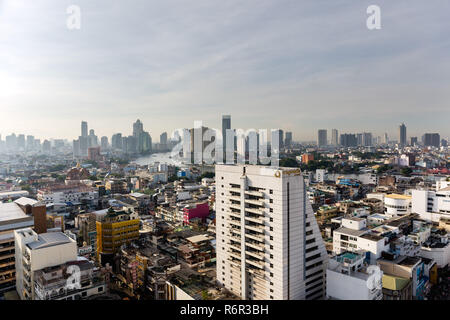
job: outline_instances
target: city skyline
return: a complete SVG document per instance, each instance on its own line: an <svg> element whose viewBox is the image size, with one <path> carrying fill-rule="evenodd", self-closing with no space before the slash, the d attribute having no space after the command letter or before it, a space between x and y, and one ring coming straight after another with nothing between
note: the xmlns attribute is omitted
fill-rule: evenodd
<svg viewBox="0 0 450 320"><path fill-rule="evenodd" d="M153 137L171 129L166 127L169 121L174 129L201 120L213 127L220 128L221 114L232 114L235 128L280 128L293 132L294 140L315 140L317 128L337 128L341 132L362 132L369 128L377 135L388 134L394 136L399 123L406 122L409 136L419 136L425 132L439 132L443 138L450 136L447 124L449 92L446 87L449 72L448 41L438 35L450 29L445 13L450 4L430 5L416 1L406 9L404 5L381 1L383 29L371 32L365 27L367 0L357 4L351 1L341 1L331 7L318 3L308 4L286 1L282 4L269 1L225 4L200 1L187 7L178 1L167 3L150 3L138 0L133 6L107 6L107 1L78 1L82 14L81 30L71 31L66 28L66 6L56 1L41 1L39 5L17 0L1 2L0 15L0 108L3 114L0 120L1 136L17 131L43 138L76 138L79 121L86 120L102 134L111 137L114 132L129 132L128 124L138 118L147 124L147 129ZM332 19L334 27L330 29L327 23L315 23Z"/></svg>
<svg viewBox="0 0 450 320"><path fill-rule="evenodd" d="M136 135L135 126L138 122L142 131L143 122L139 119L132 121L128 130L124 132L115 131L112 135L99 134L96 129L91 127L87 121L81 120L81 136L77 135L73 138L59 137L43 138L30 134L26 134L22 132L12 132L8 134L3 134L0 131L0 141L4 141L4 138L13 134L17 137L22 136L26 139L30 136L43 142L46 141L64 140L70 143L80 137L88 137L88 132L94 134L98 139L107 137L108 143L118 134L126 137L128 131L132 137ZM320 145L337 145L341 145L340 140L341 136L350 134L362 136L368 134L370 135L370 141L378 139L377 143L395 142L402 144L400 133L397 129L397 134L390 135L386 132L379 134L374 134L374 131L368 130L361 132L353 131L345 129L327 128L329 129L316 129L320 136L320 131L325 131L325 136L322 137L323 141ZM427 134L438 134L443 140L448 138L437 132L431 132L431 131L421 133L415 136L409 134L405 134L406 146L410 143L411 138L418 139L422 141ZM174 133L176 138L178 136L176 131L179 129L186 129L194 127L195 123L191 126L163 131L159 134L153 134L153 136L158 137L165 136L165 139L172 139L171 133ZM238 129L232 126L230 128L231 115L222 115L221 121L222 121L219 131L225 128L230 129ZM305 143L318 142L318 136L309 140L308 139L294 138L291 131L286 131L290 136L291 141ZM261 129L268 129L269 134L271 130L278 130L281 128L261 128ZM152 134L148 129L146 132L150 134L150 140L152 140ZM407 126L403 122L399 127L405 126L405 131ZM247 127L246 129L256 129ZM337 138L336 144L335 142L334 138ZM155 140L154 143L161 140ZM332 136L336 133L336 137ZM368 145L372 145L371 141ZM281 129L282 132L286 130ZM327 134L329 130L330 135ZM388 139L387 142L383 140Z"/></svg>

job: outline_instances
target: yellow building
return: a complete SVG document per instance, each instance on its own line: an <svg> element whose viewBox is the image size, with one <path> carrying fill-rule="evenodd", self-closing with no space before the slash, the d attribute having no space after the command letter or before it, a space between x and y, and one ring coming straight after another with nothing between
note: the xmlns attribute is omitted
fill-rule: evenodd
<svg viewBox="0 0 450 320"><path fill-rule="evenodd" d="M136 217L134 218L131 214L124 211L118 211L110 210L102 220L96 222L97 240L97 258L99 258L100 254L114 254L123 245L139 238L139 228L140 220Z"/></svg>

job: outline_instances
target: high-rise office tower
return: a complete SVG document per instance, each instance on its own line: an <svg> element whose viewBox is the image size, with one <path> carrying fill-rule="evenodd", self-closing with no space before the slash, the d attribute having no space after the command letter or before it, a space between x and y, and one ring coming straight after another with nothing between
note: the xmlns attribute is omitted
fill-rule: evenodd
<svg viewBox="0 0 450 320"><path fill-rule="evenodd" d="M327 144L327 130L325 129L319 129L318 132L318 145L319 147L326 146Z"/></svg>
<svg viewBox="0 0 450 320"><path fill-rule="evenodd" d="M165 150L168 148L167 142L168 144L167 137L167 132L163 132L160 136L160 144L162 149Z"/></svg>
<svg viewBox="0 0 450 320"><path fill-rule="evenodd" d="M44 140L42 147L42 152L45 154L50 154L51 152L51 142L47 140Z"/></svg>
<svg viewBox="0 0 450 320"><path fill-rule="evenodd" d="M120 133L118 133L113 135L111 140L112 146L112 148L118 150L122 150L122 134Z"/></svg>
<svg viewBox="0 0 450 320"><path fill-rule="evenodd" d="M410 142L411 140L411 146L416 146L418 143L418 138L416 137L411 137L410 140L411 138Z"/></svg>
<svg viewBox="0 0 450 320"><path fill-rule="evenodd" d="M388 134L386 132L383 137L383 144L387 145L389 142L388 138Z"/></svg>
<svg viewBox="0 0 450 320"><path fill-rule="evenodd" d="M356 134L357 140L357 146L363 146L363 135L362 133L358 133Z"/></svg>
<svg viewBox="0 0 450 320"><path fill-rule="evenodd" d="M143 124L139 119L134 123L133 124L133 136L136 138L140 137L139 136L143 131Z"/></svg>
<svg viewBox="0 0 450 320"><path fill-rule="evenodd" d="M88 136L84 137L83 136L79 136L79 142L80 156L83 157L87 157L88 153L89 143L89 138Z"/></svg>
<svg viewBox="0 0 450 320"><path fill-rule="evenodd" d="M242 298L256 300L265 299L280 300L319 299L324 296L325 276L327 253L307 195L302 175L299 169L289 168L277 168L249 165L216 165L216 233L217 279L220 284Z"/></svg>
<svg viewBox="0 0 450 320"><path fill-rule="evenodd" d="M399 143L401 147L408 145L407 144L407 138L406 127L404 123L402 123L399 127Z"/></svg>
<svg viewBox="0 0 450 320"><path fill-rule="evenodd" d="M143 124L139 119L134 123L133 124L133 136L131 136L135 139L132 141L129 139L127 144L128 148L135 143L136 143L136 148L134 148L134 145L131 149L130 148L128 153L132 153L136 152L143 153L151 152L152 149L151 140L150 134L148 132L144 131Z"/></svg>
<svg viewBox="0 0 450 320"><path fill-rule="evenodd" d="M78 138L77 140L73 140L73 157L75 157L76 158L81 156L80 147L80 141Z"/></svg>
<svg viewBox="0 0 450 320"><path fill-rule="evenodd" d="M285 147L291 147L292 143L292 132L286 132L284 143Z"/></svg>
<svg viewBox="0 0 450 320"><path fill-rule="evenodd" d="M426 146L433 146L439 148L440 144L440 135L437 133L425 133L422 138L423 144Z"/></svg>
<svg viewBox="0 0 450 320"><path fill-rule="evenodd" d="M341 134L340 137L340 145L344 147L356 147L357 145L357 136L354 134Z"/></svg>
<svg viewBox="0 0 450 320"><path fill-rule="evenodd" d="M271 131L271 141L272 149L280 151L284 147L283 142L283 138L284 134L283 130L279 129L275 129ZM278 148L274 147L276 146L276 143L278 143Z"/></svg>
<svg viewBox="0 0 450 320"><path fill-rule="evenodd" d="M10 135L5 137L5 145L7 150L10 151L16 151L17 149L17 138L15 134L14 133Z"/></svg>
<svg viewBox="0 0 450 320"><path fill-rule="evenodd" d="M94 147L98 146L98 138L95 134L94 128L89 131L88 142L88 147Z"/></svg>
<svg viewBox="0 0 450 320"><path fill-rule="evenodd" d="M84 121L82 121L81 124L81 136L83 137L87 137L88 135L88 123Z"/></svg>
<svg viewBox="0 0 450 320"><path fill-rule="evenodd" d="M17 145L18 149L23 151L25 148L25 135L23 134L19 134L17 137Z"/></svg>
<svg viewBox="0 0 450 320"><path fill-rule="evenodd" d="M336 129L332 129L332 133L331 144L335 146L338 146L339 145L338 134L338 130Z"/></svg>
<svg viewBox="0 0 450 320"><path fill-rule="evenodd" d="M225 164L226 162L226 130L231 129L231 116L229 115L223 115L222 118L222 137L223 155L223 160Z"/></svg>
<svg viewBox="0 0 450 320"><path fill-rule="evenodd" d="M151 137L149 133L145 131L144 131L139 135L138 146L138 151L141 153L147 153L152 151L152 141Z"/></svg>
<svg viewBox="0 0 450 320"><path fill-rule="evenodd" d="M372 133L370 133L364 132L362 135L362 145L365 146L372 146L373 144L372 137Z"/></svg>
<svg viewBox="0 0 450 320"><path fill-rule="evenodd" d="M108 141L108 137L104 136L102 136L101 139L101 150L103 151L107 149L108 149L109 145Z"/></svg>
<svg viewBox="0 0 450 320"><path fill-rule="evenodd" d="M34 136L30 135L29 134L26 138L26 149L29 150L33 150L34 148Z"/></svg>

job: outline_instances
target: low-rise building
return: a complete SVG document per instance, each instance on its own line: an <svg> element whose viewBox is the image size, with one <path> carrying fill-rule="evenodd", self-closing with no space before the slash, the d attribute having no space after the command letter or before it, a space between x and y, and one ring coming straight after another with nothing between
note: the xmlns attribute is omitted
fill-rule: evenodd
<svg viewBox="0 0 450 320"><path fill-rule="evenodd" d="M395 194L388 194L384 196L384 200L385 214L392 217L408 215L411 211L411 196L407 195Z"/></svg>
<svg viewBox="0 0 450 320"><path fill-rule="evenodd" d="M27 228L14 231L15 243L15 252L16 280L16 288L21 300L32 300L36 299L34 282L35 278L35 271L50 267L58 266L67 262L77 260L77 246L75 241L65 234L61 232L55 232L38 234L30 228Z"/></svg>
<svg viewBox="0 0 450 320"><path fill-rule="evenodd" d="M85 259L79 259L75 261L70 261L63 264L44 268L34 272L34 300L77 300L86 299L92 296L100 295L106 292L106 285L105 280L100 271L96 269L93 263Z"/></svg>
<svg viewBox="0 0 450 320"><path fill-rule="evenodd" d="M362 252L345 252L329 260L327 271L327 296L329 299L350 300L382 300L382 273L377 266L370 266L365 263L365 254Z"/></svg>

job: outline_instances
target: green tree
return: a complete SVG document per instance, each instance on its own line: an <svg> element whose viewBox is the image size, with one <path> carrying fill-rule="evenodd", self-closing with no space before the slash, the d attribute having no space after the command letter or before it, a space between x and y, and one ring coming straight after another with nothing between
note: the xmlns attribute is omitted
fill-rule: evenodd
<svg viewBox="0 0 450 320"><path fill-rule="evenodd" d="M412 169L408 167L405 167L401 169L400 172L402 175L406 176L410 176L411 172L412 174Z"/></svg>
<svg viewBox="0 0 450 320"><path fill-rule="evenodd" d="M284 159L280 159L279 164L282 167L300 167L298 162L293 158L282 158Z"/></svg>

